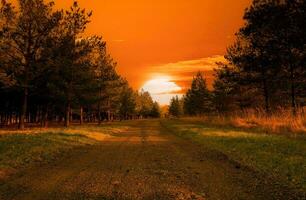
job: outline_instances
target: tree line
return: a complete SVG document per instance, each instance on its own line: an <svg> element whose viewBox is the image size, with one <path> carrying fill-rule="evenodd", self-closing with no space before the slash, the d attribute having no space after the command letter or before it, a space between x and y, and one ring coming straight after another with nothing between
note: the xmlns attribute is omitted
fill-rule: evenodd
<svg viewBox="0 0 306 200"><path fill-rule="evenodd" d="M6 0L2 0L0 10L0 115L1 125L9 125L18 124L20 129L24 128L26 123L37 124L47 126L49 121L63 122L67 127L72 121L77 120L81 123L86 122L102 122L103 120L128 119L146 117L159 117L159 106L152 99L148 92L140 91L133 91L126 80L116 72L116 63L106 51L106 43L101 36L94 35L85 37L84 33L90 21L92 14L79 6L78 2L74 1L72 6L67 10L54 10L54 2L47 3L43 0L17 0L17 6Z"/></svg>
<svg viewBox="0 0 306 200"><path fill-rule="evenodd" d="M243 18L245 22L243 27L236 33L236 41L227 50L225 57L227 61L224 63L217 63L218 67L215 71L215 79L212 92L208 90L205 79L201 73L198 73L193 80L191 88L180 101L177 97L172 99L169 110L170 114L174 116L179 116L183 114L192 115L200 115L206 113L219 113L223 114L230 113L234 111L241 111L252 108L263 108L268 115L281 108L291 108L293 115L297 113L297 108L306 106L306 0L253 0L251 6L247 8Z"/></svg>

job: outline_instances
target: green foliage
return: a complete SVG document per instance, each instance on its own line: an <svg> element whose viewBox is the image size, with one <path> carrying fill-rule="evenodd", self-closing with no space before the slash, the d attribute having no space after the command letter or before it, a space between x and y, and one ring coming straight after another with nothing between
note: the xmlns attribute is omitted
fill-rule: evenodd
<svg viewBox="0 0 306 200"><path fill-rule="evenodd" d="M136 93L136 112L137 112L139 116L145 117L145 118L150 116L151 111L154 103L150 94L149 93L142 90L143 91L137 92Z"/></svg>
<svg viewBox="0 0 306 200"><path fill-rule="evenodd" d="M17 2L18 9L6 1L1 1L0 16L0 92L1 97L0 122L6 125L20 122L20 128L24 128L24 122L39 123L45 124L49 120L61 120L65 117L65 125L68 126L71 121L78 118L82 124L83 119L90 121L112 120L126 116L132 116L136 114L135 107L137 96L129 88L128 83L117 73L116 68L117 63L113 60L106 50L106 44L100 36L83 37L93 12L88 12L80 7L76 0L69 9L64 11L54 11L54 2L48 3L42 0L36 0L22 1ZM153 102L149 94L140 94L139 114L148 117L151 113Z"/></svg>
<svg viewBox="0 0 306 200"><path fill-rule="evenodd" d="M211 99L211 94L207 87L206 81L203 76L201 72L198 72L196 76L194 78L192 82L191 88L188 90L184 100L184 105L185 113L189 115L202 115L211 111L211 104L212 106Z"/></svg>
<svg viewBox="0 0 306 200"><path fill-rule="evenodd" d="M121 94L120 101L120 106L119 111L120 117L124 119L128 119L135 114L136 102L134 92L131 88L125 87L122 92Z"/></svg>
<svg viewBox="0 0 306 200"><path fill-rule="evenodd" d="M243 84L243 82L241 79L242 74L237 67L231 65L227 65L222 63L218 63L218 67L215 71L215 80L213 84L212 100L214 105L214 109L219 113L224 114L228 114L235 110L243 110L252 107L256 107L261 105L259 103L262 99L258 98L259 94L257 94L258 91L247 84Z"/></svg>
<svg viewBox="0 0 306 200"><path fill-rule="evenodd" d="M147 92L143 90L139 91L141 92L136 91L134 94L135 106L135 114L137 117L138 118L159 118L161 115L161 110L159 104L156 102L154 102L149 92Z"/></svg>
<svg viewBox="0 0 306 200"><path fill-rule="evenodd" d="M184 99L179 99L177 95L175 98L174 96L171 100L169 108L169 114L170 116L179 117L183 115L184 114L183 109L183 105L184 107L183 103Z"/></svg>
<svg viewBox="0 0 306 200"><path fill-rule="evenodd" d="M22 104L20 112L20 128L24 128L24 120L27 109L29 91L32 85L30 85L31 81L40 75L38 73L38 62L42 59L41 52L45 47L48 38L57 27L62 16L60 12L53 12L53 3L46 3L42 0L32 0L26 1L18 0L18 10L10 3L5 0L1 2L0 15L0 47L1 71L5 73L7 77L9 77L14 80L14 84L22 94Z"/></svg>
<svg viewBox="0 0 306 200"><path fill-rule="evenodd" d="M156 102L154 102L152 107L151 110L150 117L155 118L160 118L161 116L161 112L159 104Z"/></svg>
<svg viewBox="0 0 306 200"><path fill-rule="evenodd" d="M237 33L237 40L233 45L228 48L226 58L232 67L230 68L220 68L217 72L217 79L215 83L216 97L225 96L230 98L230 108L240 103L240 108L251 107L264 107L267 113L278 107L286 107L291 106L294 113L297 106L303 106L305 102L305 59L306 53L305 49L306 41L306 30L304 25L306 22L306 10L305 1L295 0L277 1L279 0L254 0L252 4L246 11L244 16L245 24ZM248 97L257 97L253 99L248 98L244 99L237 98L237 96ZM226 90L225 83L229 85L230 93ZM223 94L220 94L221 89Z"/></svg>

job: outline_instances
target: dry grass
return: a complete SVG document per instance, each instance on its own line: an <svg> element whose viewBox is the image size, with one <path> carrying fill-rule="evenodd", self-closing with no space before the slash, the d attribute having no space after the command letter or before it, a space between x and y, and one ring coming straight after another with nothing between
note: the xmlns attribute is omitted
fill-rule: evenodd
<svg viewBox="0 0 306 200"><path fill-rule="evenodd" d="M232 116L214 116L204 117L204 121L217 125L228 125L239 128L248 128L257 129L264 132L269 133L273 133L306 134L306 122L305 109L299 109L295 117L290 110L281 109L268 116L267 116L263 110L248 110L243 112L230 114Z"/></svg>

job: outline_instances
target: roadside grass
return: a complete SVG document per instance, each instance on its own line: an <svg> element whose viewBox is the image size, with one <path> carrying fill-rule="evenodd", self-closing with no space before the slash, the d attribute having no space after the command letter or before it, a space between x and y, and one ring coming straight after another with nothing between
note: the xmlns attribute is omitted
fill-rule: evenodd
<svg viewBox="0 0 306 200"><path fill-rule="evenodd" d="M48 160L53 159L55 155L63 151L79 146L94 144L94 140L92 140L84 136L80 135L70 135L62 133L49 133L45 133L37 134L16 134L4 135L0 137L0 168L14 168L21 167L29 163L32 163L37 161Z"/></svg>
<svg viewBox="0 0 306 200"><path fill-rule="evenodd" d="M98 141L102 141L112 137L116 136L116 133L126 130L130 124L128 123L118 123L98 125L72 126L68 128L46 128L42 129L38 128L27 129L23 131L13 130L0 130L0 180L8 176L21 168L29 166L36 163L51 161L59 157L67 152L80 147L97 144Z"/></svg>
<svg viewBox="0 0 306 200"><path fill-rule="evenodd" d="M203 116L201 119L202 121L212 125L223 126L227 126L239 128L243 128L249 131L250 130L261 132L276 134L299 135L306 134L306 117L305 113L306 109L301 108L297 110L295 115L292 115L292 111L287 109L279 109L267 116L265 111L260 109L252 109L238 112L234 112L227 116L221 115L207 116Z"/></svg>
<svg viewBox="0 0 306 200"><path fill-rule="evenodd" d="M247 131L246 130L232 127L217 126L215 125L211 126L198 119L180 119L174 120L162 120L161 123L163 127L180 137L194 141L200 144L205 148L220 152L241 165L246 166L274 177L281 182L297 187L306 192L306 137L300 136L295 138L282 135L261 134Z"/></svg>

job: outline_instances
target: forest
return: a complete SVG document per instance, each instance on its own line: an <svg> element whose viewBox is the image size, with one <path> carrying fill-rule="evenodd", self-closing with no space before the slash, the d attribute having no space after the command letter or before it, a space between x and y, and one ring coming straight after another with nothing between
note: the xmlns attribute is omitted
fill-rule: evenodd
<svg viewBox="0 0 306 200"><path fill-rule="evenodd" d="M159 117L159 105L153 101L149 93L144 91L135 91L131 88L126 80L117 73L116 68L117 63L112 59L111 55L107 52L106 43L100 35L85 36L85 32L93 12L81 8L76 0L69 10L54 10L54 2L47 3L43 0L29 1L18 1L17 7L8 1L2 0L0 11L0 120L1 126L17 126L22 130L27 124L47 126L49 122L63 123L66 127L72 122L97 122L138 118Z"/></svg>
<svg viewBox="0 0 306 200"><path fill-rule="evenodd" d="M214 72L215 79L213 85L213 90L209 90L206 81L204 73L198 72L194 77L191 87L181 99L174 97L171 102L169 111L172 116L181 116L185 115L198 116L210 114L217 115L230 116L236 113L245 113L250 112L259 114L264 116L264 118L271 116L280 116L284 111L288 113L284 118L299 117L303 126L304 110L306 103L306 11L306 2L302 0L289 1L268 0L266 1L253 1L252 5L245 11L244 18L244 25L237 31L235 43L227 48L227 52L225 56L226 62L220 62Z"/></svg>

